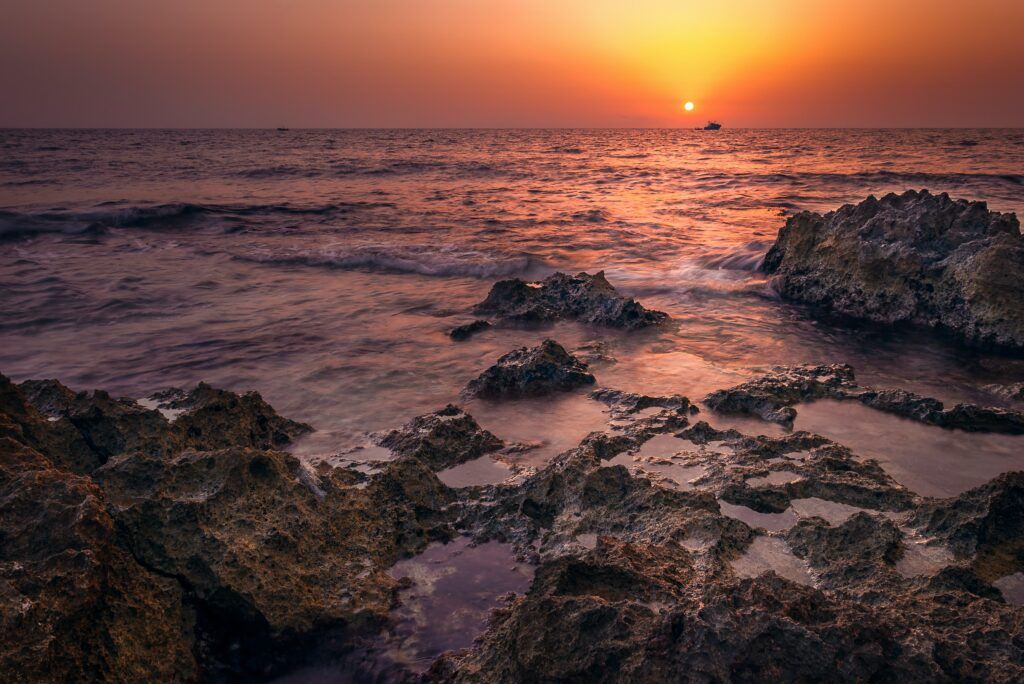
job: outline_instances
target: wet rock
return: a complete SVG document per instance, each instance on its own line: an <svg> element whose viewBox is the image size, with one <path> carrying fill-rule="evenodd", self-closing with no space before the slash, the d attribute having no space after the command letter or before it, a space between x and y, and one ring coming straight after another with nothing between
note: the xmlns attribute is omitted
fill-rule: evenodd
<svg viewBox="0 0 1024 684"><path fill-rule="evenodd" d="M55 380L29 381L19 385L33 406L39 407L51 418L64 419L71 423L95 454L98 465L116 454L128 451L144 451L155 454L171 453L179 445L166 419L158 410L144 408L132 399L115 398L103 390L88 392L74 392Z"/></svg>
<svg viewBox="0 0 1024 684"><path fill-rule="evenodd" d="M450 404L438 411L417 417L402 427L384 434L378 439L378 443L399 455L418 459L437 472L501 449L504 445L503 441L482 427L467 413L460 408Z"/></svg>
<svg viewBox="0 0 1024 684"><path fill-rule="evenodd" d="M539 346L531 348L522 347L502 356L496 363L467 385L466 391L467 395L490 399L537 396L559 391L565 391L596 382L594 376L587 371L587 366L551 339L546 339Z"/></svg>
<svg viewBox="0 0 1024 684"><path fill-rule="evenodd" d="M718 390L707 395L703 403L713 410L721 413L751 415L784 425L791 425L797 414L792 405L811 399L831 397L841 398L843 388L851 386L854 380L853 368L844 364L810 365L787 367L777 367L765 375L729 389Z"/></svg>
<svg viewBox="0 0 1024 684"><path fill-rule="evenodd" d="M102 463L103 459L83 438L77 429L67 419L44 415L31 404L24 391L5 376L0 375L0 437L5 437L39 452L57 467L70 470L77 473L87 473Z"/></svg>
<svg viewBox="0 0 1024 684"><path fill-rule="evenodd" d="M309 425L280 416L257 392L251 391L241 395L213 387L205 383L200 383L188 393L164 390L163 400L158 400L158 407L181 412L172 423L177 448L218 449L234 446L248 446L260 449L281 448L314 429Z"/></svg>
<svg viewBox="0 0 1024 684"><path fill-rule="evenodd" d="M1024 472L1017 471L1003 474L988 483L948 500L928 503L917 512L911 524L921 529L923 533L946 542L956 553L973 558L973 565L982 577L992 580L1024 569Z"/></svg>
<svg viewBox="0 0 1024 684"><path fill-rule="evenodd" d="M463 341L468 339L477 333L490 328L492 324L487 321L478 319L470 323L458 326L452 329L448 335L455 341Z"/></svg>
<svg viewBox="0 0 1024 684"><path fill-rule="evenodd" d="M139 451L155 455L170 454L185 448L218 449L233 446L250 446L256 448L280 448L313 429L309 426L280 416L255 391L240 395L201 383L192 390L168 389L153 396L154 408L148 408L131 399L112 397L104 391L74 392L55 380L30 381L19 385L27 401L47 415L59 426L67 422L79 434L92 455L82 466L73 468L78 472L89 472L116 454ZM163 411L171 412L175 419L170 421Z"/></svg>
<svg viewBox="0 0 1024 684"><path fill-rule="evenodd" d="M446 538L450 533L440 511L451 502L451 494L424 465L412 458L389 463L364 486L351 486L345 474L318 476L285 453L238 447L216 451L184 451L167 458L140 453L125 454L114 457L94 473L133 557L162 575L180 578L197 610L204 642L217 669L240 670L249 677L270 675L302 653L322 635L371 629L386 619L396 583L386 571L400 556L423 548L430 540Z"/></svg>
<svg viewBox="0 0 1024 684"><path fill-rule="evenodd" d="M797 556L806 560L817 573L818 580L830 589L862 583L875 574L892 568L903 553L903 534L893 521L866 513L858 513L840 525L832 526L819 518L802 520L786 534L787 543Z"/></svg>
<svg viewBox="0 0 1024 684"><path fill-rule="evenodd" d="M898 389L882 390L869 390L849 393L847 398L855 398L870 407L928 424L950 429L958 429L974 432L990 432L1010 434L1024 434L1024 412L994 407L983 407L971 404L958 404L947 410L941 401Z"/></svg>
<svg viewBox="0 0 1024 684"><path fill-rule="evenodd" d="M529 283L519 279L500 281L493 286L486 299L474 308L475 313L496 316L503 319L523 321L552 321L562 319L570 319L592 324L631 330L660 324L669 318L665 313L646 309L633 299L621 296L607 280L602 271L592 275L581 272L574 276L558 272L538 283Z"/></svg>
<svg viewBox="0 0 1024 684"><path fill-rule="evenodd" d="M688 412L697 413L696 407L692 406L688 398L681 395L657 396L646 395L608 388L600 388L590 393L590 398L608 405L616 416L627 416L652 408L675 409L682 409Z"/></svg>
<svg viewBox="0 0 1024 684"><path fill-rule="evenodd" d="M197 666L192 653L194 619L177 582L141 566L116 543L115 524L107 512L101 491L89 478L54 468L42 454L7 437L0 437L0 672L13 681L55 682L78 681L191 681L197 676Z"/></svg>
<svg viewBox="0 0 1024 684"><path fill-rule="evenodd" d="M697 578L686 551L669 547L639 548L604 538L596 550L583 559L554 561L539 568L531 593L499 613L485 639L468 654L447 656L436 663L431 673L435 680L461 682L560 681L616 682L733 681L860 681L904 678L923 681L943 678L944 671L892 615L826 596L815 590L795 585L772 574L731 584L725 582L701 590L692 588ZM1004 672L1020 671L1007 663Z"/></svg>
<svg viewBox="0 0 1024 684"><path fill-rule="evenodd" d="M989 432L1011 434L1024 434L1024 411L962 403L947 409L941 401L896 388L879 390L858 386L855 381L853 369L847 365L777 367L756 379L728 389L714 391L705 397L704 404L719 413L752 415L790 427L797 414L794 404L817 399L856 400L871 408L939 427L976 432Z"/></svg>
<svg viewBox="0 0 1024 684"><path fill-rule="evenodd" d="M773 276L772 286L785 298L824 307L839 314L885 324L908 323L949 331L968 343L1024 348L1024 242L1016 215L990 212L984 203L950 199L947 194L933 195L925 191L908 191L901 195L890 194L880 199L871 197L856 205L848 205L823 215L805 211L790 218L765 258L762 269Z"/></svg>

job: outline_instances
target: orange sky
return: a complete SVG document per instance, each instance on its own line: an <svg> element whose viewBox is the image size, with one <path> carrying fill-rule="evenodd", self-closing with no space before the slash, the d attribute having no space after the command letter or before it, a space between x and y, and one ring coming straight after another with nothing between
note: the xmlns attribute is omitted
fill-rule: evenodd
<svg viewBox="0 0 1024 684"><path fill-rule="evenodd" d="M695 126L712 117L733 126L1024 126L1024 0L672 0L175 0L0 0L0 92L4 92L0 126L361 126ZM686 99L697 103L693 114L681 110Z"/></svg>

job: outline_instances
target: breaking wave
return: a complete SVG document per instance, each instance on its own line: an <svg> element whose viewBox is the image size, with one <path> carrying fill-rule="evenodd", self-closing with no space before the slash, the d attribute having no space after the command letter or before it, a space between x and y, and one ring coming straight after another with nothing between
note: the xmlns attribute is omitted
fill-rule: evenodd
<svg viewBox="0 0 1024 684"><path fill-rule="evenodd" d="M392 273L406 273L439 277L468 277L485 279L520 276L531 276L552 270L550 266L537 256L526 252L510 254L451 248L438 249L423 245L397 246L339 246L310 249L298 249L279 252L258 249L248 253L234 255L236 259L267 264L307 266Z"/></svg>

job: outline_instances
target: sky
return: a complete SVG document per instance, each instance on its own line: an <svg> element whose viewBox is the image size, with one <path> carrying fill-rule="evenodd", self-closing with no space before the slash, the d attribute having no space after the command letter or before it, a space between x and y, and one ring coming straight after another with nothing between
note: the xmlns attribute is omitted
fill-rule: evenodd
<svg viewBox="0 0 1024 684"><path fill-rule="evenodd" d="M730 127L1024 127L1024 0L327 0L0 0L0 126L80 127L693 127L715 118Z"/></svg>

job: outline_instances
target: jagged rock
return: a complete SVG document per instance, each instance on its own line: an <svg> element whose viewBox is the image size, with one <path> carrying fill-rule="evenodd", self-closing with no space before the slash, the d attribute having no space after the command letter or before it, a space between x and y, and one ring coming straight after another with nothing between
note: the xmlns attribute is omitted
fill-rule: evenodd
<svg viewBox="0 0 1024 684"><path fill-rule="evenodd" d="M602 537L597 549L581 559L562 559L540 566L530 593L496 614L487 636L468 653L447 655L435 663L430 675L435 681L450 682L579 681L597 682L758 681L930 681L987 675L1001 680L1020 676L1019 648L1002 629L1018 634L1021 622L1004 609L993 611L977 599L967 604L991 626L982 639L965 638L966 632L946 631L946 625L914 624L911 628L899 611L861 604L790 583L773 574L732 583L720 581L693 588L699 576L684 550L667 546L641 548ZM1010 649L1000 658L998 648Z"/></svg>
<svg viewBox="0 0 1024 684"><path fill-rule="evenodd" d="M697 408L691 405L689 399L681 395L657 396L646 395L608 388L600 388L590 393L590 398L608 405L617 416L627 416L651 408L674 409L683 409L687 411L697 413Z"/></svg>
<svg viewBox="0 0 1024 684"><path fill-rule="evenodd" d="M869 390L851 393L849 398L855 398L870 407L929 424L949 429L960 429L973 432L993 432L1011 434L1024 434L1024 412L993 407L982 407L971 404L958 404L947 410L941 401L898 389L880 390Z"/></svg>
<svg viewBox="0 0 1024 684"><path fill-rule="evenodd" d="M312 426L280 416L255 390L239 395L229 391L214 388L205 383L200 383L192 390L158 402L158 407L181 412L172 423L177 448L218 449L236 446L248 446L260 449L282 448L299 437L312 431Z"/></svg>
<svg viewBox="0 0 1024 684"><path fill-rule="evenodd" d="M824 215L804 211L789 219L763 261L763 272L773 275L772 286L785 298L821 306L842 315L888 324L905 322L950 331L968 343L1024 348L1024 240L1015 214L990 212L985 203L950 199L948 195L909 191L901 195L890 194L880 199L870 197L856 205L848 205Z"/></svg>
<svg viewBox="0 0 1024 684"><path fill-rule="evenodd" d="M103 390L75 393L56 380L29 380L19 386L29 401L51 418L70 422L95 454L98 466L113 455L127 451L144 451L156 454L170 454L178 445L165 417L158 410L145 408L133 400L113 398Z"/></svg>
<svg viewBox="0 0 1024 684"><path fill-rule="evenodd" d="M665 313L646 309L633 299L621 296L607 280L602 271L592 275L582 272L573 276L558 272L538 283L529 283L519 279L499 281L492 288L486 299L474 307L474 312L511 320L530 321L552 321L562 319L571 319L593 324L630 330L656 325L668 319Z"/></svg>
<svg viewBox="0 0 1024 684"><path fill-rule="evenodd" d="M102 463L102 459L84 439L78 430L67 419L47 417L36 409L29 401L22 389L0 373L0 437L7 437L41 453L56 466L78 473L87 473Z"/></svg>
<svg viewBox="0 0 1024 684"><path fill-rule="evenodd" d="M87 478L54 468L42 454L8 437L0 437L0 671L4 680L42 682L93 681L192 681L198 674L192 651L194 616L183 600L183 592L178 582L145 569L115 543L115 528L98 487Z"/></svg>
<svg viewBox="0 0 1024 684"><path fill-rule="evenodd" d="M489 368L467 385L466 393L471 396L492 399L510 397L535 396L568 390L595 382L594 376L587 371L587 366L551 339L546 339L539 346L531 348L522 347L500 357L497 363Z"/></svg>
<svg viewBox="0 0 1024 684"><path fill-rule="evenodd" d="M281 417L255 391L240 395L201 383L189 392L177 389L165 390L155 397L156 408L145 408L133 399L115 399L102 390L75 393L55 380L29 380L19 386L29 402L61 426L68 422L81 437L91 454L77 458L84 463L71 468L77 472L89 472L116 454L139 451L155 455L167 455L185 448L218 449L233 446L251 446L255 448L279 448L312 430L311 426ZM160 410L172 410L176 420L170 421Z"/></svg>
<svg viewBox="0 0 1024 684"><path fill-rule="evenodd" d="M491 327L491 323L485 320L478 319L470 323L458 326L450 331L449 336L456 341L463 341L468 339L477 333L487 329Z"/></svg>
<svg viewBox="0 0 1024 684"><path fill-rule="evenodd" d="M797 414L793 404L816 399L857 400L871 408L939 427L976 432L989 432L1011 434L1024 434L1024 411L962 403L947 409L941 401L899 389L878 390L858 386L855 382L853 369L847 365L834 364L827 366L808 366L778 367L755 379L731 388L712 392L703 401L711 409L722 413L751 415L790 427Z"/></svg>
<svg viewBox="0 0 1024 684"><path fill-rule="evenodd" d="M820 519L802 520L786 534L787 543L797 556L806 560L811 567L818 571L817 579L830 588L843 587L864 582L873 575L891 568L903 554L903 534L893 521L863 512L854 515L840 525L832 526Z"/></svg>
<svg viewBox="0 0 1024 684"><path fill-rule="evenodd" d="M704 399L704 404L716 412L758 416L768 421L790 426L797 415L792 405L811 399L830 397L841 398L841 388L852 385L854 378L853 368L844 364L812 365L788 367L778 367L760 377L729 389L718 390L707 395Z"/></svg>
<svg viewBox="0 0 1024 684"><path fill-rule="evenodd" d="M927 504L918 511L912 523L926 534L947 542L954 551L974 558L974 567L981 576L989 580L1024 570L1024 472L1017 471L1003 474L991 481L951 499Z"/></svg>
<svg viewBox="0 0 1024 684"><path fill-rule="evenodd" d="M237 653L239 666L251 676L266 676L303 651L303 643L324 632L366 629L386 619L396 582L386 571L401 555L423 548L431 539L443 539L450 533L439 511L451 502L451 494L424 465L412 458L389 463L363 486L350 486L342 468L321 478L285 453L238 447L205 453L187 450L166 458L139 452L115 456L94 473L129 548L142 563L164 575L182 578L203 621L216 653Z"/></svg>
<svg viewBox="0 0 1024 684"><path fill-rule="evenodd" d="M416 458L437 471L474 459L484 454L501 449L504 445L503 441L490 432L480 427L476 421L459 407L450 404L438 411L417 417L399 429L390 431L379 438L378 443L399 455Z"/></svg>

